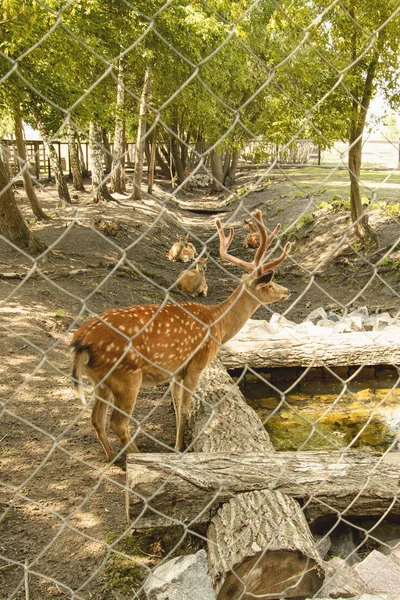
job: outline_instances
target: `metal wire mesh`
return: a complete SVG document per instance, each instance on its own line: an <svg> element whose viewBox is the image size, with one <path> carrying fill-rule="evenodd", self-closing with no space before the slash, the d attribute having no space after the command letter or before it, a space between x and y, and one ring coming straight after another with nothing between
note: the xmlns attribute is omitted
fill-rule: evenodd
<svg viewBox="0 0 400 600"><path fill-rule="evenodd" d="M265 260L280 253L287 239L293 243L291 254L277 270L276 279L293 292L288 302L262 306L246 327L219 355L232 376L227 391L210 408L205 433L187 441L184 456L200 452L199 438L207 436L222 403L240 389L257 412L281 455L299 461L322 448L335 457L336 472L348 462L348 451L370 444L376 451L368 476L344 506L325 495L330 475L313 485L310 497L301 496L301 510L312 520L331 514L314 547L319 548L338 531L349 526L355 541L346 559L379 545L386 516L397 513L397 492L390 480L381 494L383 506L354 519L352 509L391 454L398 450L398 395L399 284L398 175L396 167L379 173L362 171L358 182L367 200L363 210L378 233L380 247L366 250L355 236L345 194L337 193L348 183L348 154L362 138L362 131L346 146L333 143L321 120L336 122L342 116L343 100L328 104L341 93L361 115L369 108L352 90L353 69L364 70L370 52L387 72L379 89L394 98L388 74L394 64L381 47L397 35L400 6L390 2L376 21L358 18L352 3L340 1L299 4L252 2L148 3L121 2L118 6L72 0L68 2L6 3L4 17L5 41L1 49L1 94L5 117L13 102L20 103L22 118L33 123L31 102L37 104L51 125L45 144L56 144L67 172L67 127L86 145L86 168L94 170L96 153L102 157L102 178L92 192L71 190L73 203L62 203L54 186L43 179L50 158L42 143L34 143L25 161L13 139L3 140L13 176L1 193L12 189L29 228L47 247L35 257L1 234L2 404L0 437L2 460L1 598L143 598L145 577L171 558L206 548L215 555L207 528L211 511L237 495L221 472L202 510L207 518L191 515L167 529L143 530L143 514L127 520L125 503L136 497L145 511L168 490L173 473L149 496L128 485L124 468L124 448L114 439L117 456L109 465L90 423L90 412L101 392L101 385L124 361L131 349L158 368L154 349L140 351L134 343L142 331L127 332L110 324L103 311L138 305L153 305L143 330L156 325L165 308L188 300L175 286L186 265L168 261L167 254L177 235L189 234L199 257L207 257L208 298L192 300L206 306L224 302L235 286L242 286L242 270L221 260L214 216L221 218L225 231L233 225L237 233L229 252L251 263L255 251L243 248L243 222L254 218L254 209L260 208L269 233L282 218L283 226ZM141 186L131 174L139 116L132 122L123 154L116 154L103 137L89 139L89 121L96 121L114 137L117 89L123 89L132 113L139 114L144 72L164 68L166 83L153 78L154 93L145 98L147 126L140 142L152 142L169 156L170 181L156 177L152 191L145 191L149 170L149 154ZM73 394L70 355L72 332L93 317L123 337L126 345L96 389L84 388L88 405L82 407ZM141 390L130 421L132 439L143 453L172 453L176 428L169 387ZM271 537L260 548L253 572L292 524L293 513L282 514L269 524L264 502L254 497L255 514ZM203 110L201 125L212 124L205 138L194 143L170 116L177 104L181 115ZM211 160L221 149L225 152L241 149L236 182L218 180ZM33 220L20 184L35 162L31 178L50 221ZM114 193L107 203L92 200L125 162L126 193ZM263 140L255 102L271 102L275 96L287 103L289 119L276 103L262 117L276 125ZM238 569L239 597L292 597L293 581L267 596L248 591L245 578ZM159 336L168 351L188 344L188 331L183 328ZM346 53L334 30L340 20L361 37ZM182 313L206 329L192 356L216 335L188 303ZM230 52L248 67L241 82L223 68ZM186 158L183 179L172 170L173 143ZM231 545L247 544L252 524L241 523ZM129 72L122 83L118 66L136 56L138 73ZM310 343L310 355L292 363L300 339ZM270 489L280 490L287 467L280 465ZM221 324L232 308L221 304L211 322ZM320 407L318 414L302 406L309 397ZM321 152L331 147L329 166L321 163ZM319 171L306 168L311 155L320 163ZM193 397L207 404L207 396L202 387ZM347 346L340 350L340 336L352 335ZM351 419L354 410L363 414L359 423ZM372 362L354 346L356 338ZM196 588L180 597L199 597ZM270 46L256 36L270 34ZM306 71L307 60L316 67L314 74ZM398 141L384 142L398 153ZM23 14L28 30L19 31ZM324 52L317 35L326 36ZM64 70L76 67L69 80ZM310 312L325 308L306 322ZM262 542L254 536L249 547ZM323 584L315 595L325 596ZM296 581L306 578L306 567Z"/></svg>

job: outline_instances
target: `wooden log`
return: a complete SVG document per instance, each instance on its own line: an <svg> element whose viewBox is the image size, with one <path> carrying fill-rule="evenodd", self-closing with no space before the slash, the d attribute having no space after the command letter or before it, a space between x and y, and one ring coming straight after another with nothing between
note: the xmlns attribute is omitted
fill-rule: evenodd
<svg viewBox="0 0 400 600"><path fill-rule="evenodd" d="M255 336L251 340L251 331L246 333L246 337L240 333L223 346L219 354L220 359L226 369L242 368L246 364L254 368L268 368L298 366L306 367L389 364L400 365L400 349L399 340L400 330L390 329L382 331L339 333L333 333L325 328L321 327L321 333L317 335L304 335L294 331L290 334L267 334L261 339Z"/></svg>
<svg viewBox="0 0 400 600"><path fill-rule="evenodd" d="M193 403L189 425L192 441L191 447L195 452L186 454L128 455L127 466L127 502L128 518L138 527L171 524L191 524L196 521L211 521L208 531L209 554L212 577L219 599L228 598L235 599L252 597L256 594L268 594L269 598L313 596L322 584L324 578L321 561L304 515L297 502L277 490L262 489L248 493L233 494L225 489L228 482L222 469L217 474L208 491L213 490L205 502L197 502L197 492L203 488L203 469L207 463L202 462L196 473L190 473L188 481L180 468L188 459L195 468L200 451L208 450L206 456L213 462L217 453L224 451L234 455L233 462L239 467L245 451L249 450L257 456L276 456L271 443L257 415L246 403L236 385L219 363L214 363L208 369L198 388ZM211 508L216 511L223 500L229 500L212 519ZM145 464L153 464L151 469L144 468ZM246 471L246 476L251 482L251 474Z"/></svg>
<svg viewBox="0 0 400 600"><path fill-rule="evenodd" d="M296 501L281 493L264 491L239 494L234 500L223 505L211 522L207 532L209 561L213 569L213 583L218 592L218 599L224 600L228 598L282 597L283 593L285 598L304 598L313 596L321 587L324 578L317 576L316 561L310 558L310 549L314 547L314 540L309 530L300 506Z"/></svg>
<svg viewBox="0 0 400 600"><path fill-rule="evenodd" d="M210 569L218 600L246 598L267 594L269 599L313 596L321 586L324 578L320 557L304 515L297 502L278 491L265 490L235 495L213 517L207 531ZM219 361L215 361L208 369L198 388L192 404L188 426L194 452L244 452L250 449L260 452L274 454L273 446L257 415L247 404L236 384L230 377ZM224 484L225 476L220 477L220 489Z"/></svg>
<svg viewBox="0 0 400 600"><path fill-rule="evenodd" d="M140 524L147 527L178 523L208 522L223 503L240 493L264 490L278 491L304 501L304 510L310 519L344 511L347 517L374 515L382 515L390 508L392 514L400 515L400 503L397 498L400 493L400 453L395 452L384 455L364 450L332 451L320 451L227 453L145 454L128 456L128 484L134 488L135 494L129 496L129 518L135 519L146 510Z"/></svg>

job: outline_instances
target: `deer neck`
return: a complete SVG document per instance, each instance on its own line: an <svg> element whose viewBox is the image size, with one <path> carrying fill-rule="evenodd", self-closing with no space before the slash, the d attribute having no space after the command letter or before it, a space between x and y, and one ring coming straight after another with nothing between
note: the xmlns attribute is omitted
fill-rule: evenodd
<svg viewBox="0 0 400 600"><path fill-rule="evenodd" d="M244 284L240 284L226 300L216 306L218 313L221 317L219 321L219 325L222 336L221 343L225 343L241 330L243 326L261 304L254 296L250 294Z"/></svg>
<svg viewBox="0 0 400 600"><path fill-rule="evenodd" d="M176 258L180 258L180 257L182 254L184 247L185 247L183 243L180 243L178 249L177 248Z"/></svg>

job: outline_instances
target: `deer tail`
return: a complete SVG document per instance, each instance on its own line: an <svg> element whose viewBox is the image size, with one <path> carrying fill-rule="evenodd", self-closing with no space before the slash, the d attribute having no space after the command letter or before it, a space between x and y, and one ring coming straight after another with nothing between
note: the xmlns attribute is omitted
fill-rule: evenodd
<svg viewBox="0 0 400 600"><path fill-rule="evenodd" d="M74 345L73 354L74 355L73 362L72 376L74 381L73 383L76 396L81 400L83 406L86 406L87 404L84 392L84 387L82 378L86 368L90 360L90 353L87 348L83 348L78 345Z"/></svg>

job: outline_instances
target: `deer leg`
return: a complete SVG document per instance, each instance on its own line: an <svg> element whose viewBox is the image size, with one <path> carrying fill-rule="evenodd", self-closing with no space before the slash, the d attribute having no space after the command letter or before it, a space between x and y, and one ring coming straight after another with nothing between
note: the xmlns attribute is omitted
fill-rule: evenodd
<svg viewBox="0 0 400 600"><path fill-rule="evenodd" d="M97 391L96 398L91 417L91 422L96 432L98 438L103 447L109 461L112 461L115 455L106 433L105 427L107 411L108 406L113 404L113 395L110 389L105 385L100 385Z"/></svg>
<svg viewBox="0 0 400 600"><path fill-rule="evenodd" d="M118 385L113 386L114 401L114 408L111 415L109 424L110 428L119 438L127 453L138 453L139 451L136 445L131 439L129 428L130 419L142 381L142 375L141 371L135 371L130 377L118 382Z"/></svg>
<svg viewBox="0 0 400 600"><path fill-rule="evenodd" d="M183 392L182 383L183 379L175 379L171 384L171 391L172 401L175 413L176 423L176 433L179 429L180 413L180 407L182 400L182 390Z"/></svg>
<svg viewBox="0 0 400 600"><path fill-rule="evenodd" d="M190 404L192 396L202 373L201 369L196 371L188 369L181 385L181 396L180 401L177 407L177 428L175 449L179 451L183 451L184 445L184 432L187 419L189 412Z"/></svg>

